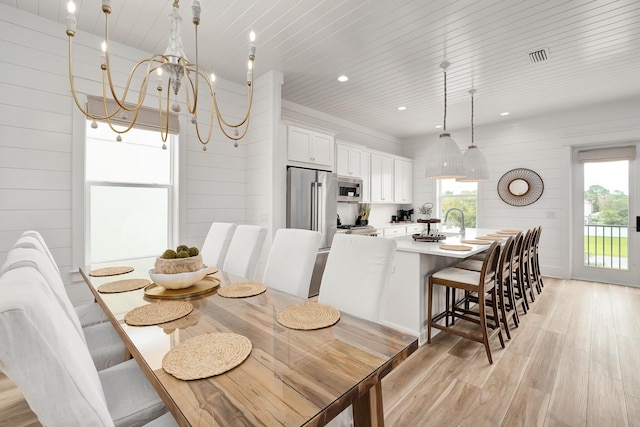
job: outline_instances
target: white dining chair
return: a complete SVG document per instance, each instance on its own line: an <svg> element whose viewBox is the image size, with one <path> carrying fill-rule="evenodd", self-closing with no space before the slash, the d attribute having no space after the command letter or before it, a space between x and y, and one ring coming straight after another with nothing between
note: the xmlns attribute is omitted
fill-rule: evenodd
<svg viewBox="0 0 640 427"><path fill-rule="evenodd" d="M326 263L320 287L318 299L319 303L331 305L339 310L361 318L376 322L380 322L382 306L391 272L397 244L395 240L391 239L345 234L335 234ZM332 427L353 427L353 410L350 406L339 414L326 425ZM382 393L379 382L377 393Z"/></svg>
<svg viewBox="0 0 640 427"><path fill-rule="evenodd" d="M163 417L166 412L166 408L134 359L100 372L96 370L86 347L69 318L57 301L45 279L36 269L29 267L11 269L0 277L0 287L3 296L0 300L0 369L18 386L41 424L55 426L141 426L158 418L166 425L178 425Z"/></svg>
<svg viewBox="0 0 640 427"><path fill-rule="evenodd" d="M254 280L258 262L259 261L266 235L266 228L254 225L238 225L234 233L225 258L223 269L226 273L250 280Z"/></svg>
<svg viewBox="0 0 640 427"><path fill-rule="evenodd" d="M7 255L7 259L0 274L17 268L28 267L36 269L45 279L44 284L51 290L56 302L61 308L78 334L85 343L98 370L102 370L125 361L126 351L124 343L110 322L100 323L83 328L60 279L46 256L39 249L18 247L11 250Z"/></svg>
<svg viewBox="0 0 640 427"><path fill-rule="evenodd" d="M267 287L275 289L306 299L308 298L310 283L322 235L316 231L297 229L279 229L276 233L264 271L263 282Z"/></svg>
<svg viewBox="0 0 640 427"><path fill-rule="evenodd" d="M380 318L381 307L384 292L389 280L397 244L395 240L391 239L345 234L335 234L326 263L319 291L318 302L330 305L349 314L369 320L378 322Z"/></svg>
<svg viewBox="0 0 640 427"><path fill-rule="evenodd" d="M235 223L213 222L211 225L200 252L204 264L210 267L215 267L222 268L227 254L228 249L237 226Z"/></svg>
<svg viewBox="0 0 640 427"><path fill-rule="evenodd" d="M58 276L62 281L59 268L55 260L44 239L40 233L34 230L29 230L24 232L13 247L33 248L37 249L45 253L53 266ZM108 318L100 306L96 302L73 306L82 326L85 327L108 321Z"/></svg>

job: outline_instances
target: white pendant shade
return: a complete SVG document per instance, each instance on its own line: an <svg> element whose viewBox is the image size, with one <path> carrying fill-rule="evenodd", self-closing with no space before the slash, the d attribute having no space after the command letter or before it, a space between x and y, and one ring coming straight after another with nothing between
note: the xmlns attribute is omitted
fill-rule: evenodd
<svg viewBox="0 0 640 427"><path fill-rule="evenodd" d="M489 173L487 161L485 157L479 149L474 145L470 145L463 156L465 172L465 178L458 178L457 181L464 182L477 182L489 180Z"/></svg>
<svg viewBox="0 0 640 427"><path fill-rule="evenodd" d="M433 146L427 153L426 166L426 172L425 177L435 179L444 179L461 178L465 176L464 167L464 162L463 157L459 148L455 142L451 137L449 133L441 133L438 143Z"/></svg>

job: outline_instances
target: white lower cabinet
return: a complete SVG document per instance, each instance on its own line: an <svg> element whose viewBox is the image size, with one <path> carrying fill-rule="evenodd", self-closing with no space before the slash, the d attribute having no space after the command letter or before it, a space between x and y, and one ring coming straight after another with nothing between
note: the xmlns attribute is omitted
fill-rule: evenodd
<svg viewBox="0 0 640 427"><path fill-rule="evenodd" d="M411 224L413 225L408 225L406 228L406 234L409 235L420 233L425 229L424 224Z"/></svg>
<svg viewBox="0 0 640 427"><path fill-rule="evenodd" d="M406 227L400 226L402 227L394 227L384 228L383 231L383 236L386 237L393 237L402 236L406 235Z"/></svg>

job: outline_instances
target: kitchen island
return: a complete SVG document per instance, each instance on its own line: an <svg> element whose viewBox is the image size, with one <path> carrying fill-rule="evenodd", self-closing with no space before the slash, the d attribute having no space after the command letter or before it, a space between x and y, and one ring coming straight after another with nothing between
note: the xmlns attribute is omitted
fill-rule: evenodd
<svg viewBox="0 0 640 427"><path fill-rule="evenodd" d="M496 229L466 229L464 236L454 236L438 242L426 242L414 241L412 236L395 237L397 248L389 285L385 298L386 302L382 314L382 323L398 330L418 337L420 346L426 342L427 306L427 294L428 278L437 271L452 266L469 257L486 250L490 246L491 240L485 245L461 243L460 240L473 239L477 236L482 236L496 232ZM444 287L434 287L434 298L437 302L434 306L434 314L445 310ZM473 248L467 251L460 251L444 250L439 247L444 244L453 245L463 244Z"/></svg>

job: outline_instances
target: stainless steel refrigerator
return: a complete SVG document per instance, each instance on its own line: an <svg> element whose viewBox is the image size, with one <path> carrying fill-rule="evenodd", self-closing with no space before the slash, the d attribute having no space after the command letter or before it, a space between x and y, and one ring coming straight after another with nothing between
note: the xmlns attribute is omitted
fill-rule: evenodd
<svg viewBox="0 0 640 427"><path fill-rule="evenodd" d="M338 191L336 175L332 172L294 167L288 167L287 174L287 192L286 227L319 231L322 235L319 251L309 291L309 297L318 295L320 283L326 260L337 225L337 199Z"/></svg>

